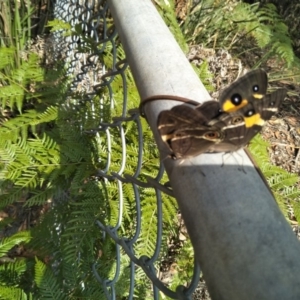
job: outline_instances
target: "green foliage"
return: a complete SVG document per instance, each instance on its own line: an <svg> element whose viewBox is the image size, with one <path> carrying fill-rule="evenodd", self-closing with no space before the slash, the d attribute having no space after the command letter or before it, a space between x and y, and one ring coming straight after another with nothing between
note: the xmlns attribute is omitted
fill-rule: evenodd
<svg viewBox="0 0 300 300"><path fill-rule="evenodd" d="M24 232L19 232L15 234L12 236L5 238L2 239L0 243L0 257L1 257L5 256L10 249L19 244L23 242L24 242L28 243L31 238L30 233L31 232L26 232L22 231Z"/></svg>
<svg viewBox="0 0 300 300"><path fill-rule="evenodd" d="M274 194L278 204L281 210L286 217L288 217L288 209L287 204L292 204L294 208L297 219L300 217L299 212L299 202L296 198L300 196L300 190L296 186L299 181L299 176L296 174L290 173L277 166L271 165L267 149L269 145L266 141L262 140L261 136L257 135L251 142L249 148L254 157L259 167L266 178Z"/></svg>
<svg viewBox="0 0 300 300"><path fill-rule="evenodd" d="M0 205L3 207L11 203L18 201L21 196L32 192L32 200L27 201L27 205L41 204L52 194L46 193L45 195L45 190L54 192L47 181L51 178L58 178L56 169L60 162L59 148L56 141L44 131L46 124L58 118L58 105L49 106L41 104L42 98L38 95L42 89L47 93L49 89L58 90L52 86L46 86L41 82L46 79L40 75L44 73L38 65L36 56L32 54L28 62L24 62L20 68L25 72L11 71L11 78L6 78L6 87L14 86L16 81L23 93L18 97L17 102L14 94L5 94L0 88L0 98L5 99L2 103L1 107L11 111L13 118L6 118L2 123L0 130L1 139L0 144L1 163L0 168L0 184L2 191L0 198ZM35 84L37 95L27 90L25 87L31 84ZM36 201L39 196L38 189L41 194L44 194L44 198ZM33 107L37 108L26 110L26 107ZM56 93L56 97L59 97L60 93ZM28 67L26 72L24 68L24 66ZM67 83L62 82L62 87ZM14 110L17 106L18 111ZM67 172L68 168L63 171ZM22 77L18 76L22 73Z"/></svg>
<svg viewBox="0 0 300 300"><path fill-rule="evenodd" d="M213 76L211 72L209 70L209 65L207 61L203 61L198 67L192 64L194 70L201 79L201 81L205 87L208 91L213 91L214 89L214 88L211 83L212 78Z"/></svg>
<svg viewBox="0 0 300 300"><path fill-rule="evenodd" d="M190 12L187 16L182 25L182 29L190 44L191 43L197 44L201 43L209 47L232 49L236 52L240 52L244 53L251 52L256 48L262 49L265 53L263 61L273 56L277 56L284 61L287 67L290 67L298 61L293 51L292 44L292 40L290 39L288 29L276 11L276 7L272 4L268 4L261 6L258 2L253 4L249 4L238 1L222 1L206 0L200 2L193 7L190 7ZM262 61L256 63L258 64L262 62Z"/></svg>
<svg viewBox="0 0 300 300"><path fill-rule="evenodd" d="M60 277L47 266L42 280L37 281L38 292L42 298L50 296L54 299L64 298L71 291L86 294L86 290L81 288L80 282L81 276L74 269L74 264L81 253L86 273L91 277L91 263L94 259L94 241L99 239L99 232L94 223L96 219L101 219L105 206L102 194L103 186L90 176L95 175L98 161L98 153L94 137L84 134L80 126L80 122L83 118L80 111L69 105L61 105L65 98L65 88L68 80L61 69L56 73L56 80L60 81L60 86L49 85L48 78L43 78L38 82L34 81L36 93L28 92L25 87L35 79L30 72L22 72L23 77L19 82L23 94L18 101L19 114L14 112L13 117L3 120L0 133L3 138L0 142L1 164L0 168L1 206L5 207L23 198L27 200L24 205L29 206L59 202L40 221L33 231L33 239L29 246L34 249L43 257L52 257L55 252L61 251L61 256L57 259L62 260ZM23 240L16 239L21 233L2 241L1 251L2 255L16 243ZM6 102L1 105L13 111L17 103L8 97L15 96L6 94ZM16 81L17 71L11 71L12 78L5 78L8 87ZM57 283L62 284L63 278L72 282L58 288ZM98 294L99 284L94 280L94 294ZM36 271L41 278L41 265L37 262ZM55 91L55 102L48 98L52 94L51 89ZM42 73L37 63L35 73ZM56 224L61 230L52 227L56 219ZM83 252L89 257L86 262ZM33 109L25 110L28 105ZM69 202L63 202L67 198ZM25 287L29 287L27 282Z"/></svg>
<svg viewBox="0 0 300 300"><path fill-rule="evenodd" d="M70 24L61 20L57 19L55 19L50 21L49 20L47 27L51 27L51 32L55 32L59 30L66 30L68 36L69 35L72 33L72 28Z"/></svg>
<svg viewBox="0 0 300 300"><path fill-rule="evenodd" d="M31 39L31 20L30 16L34 13L34 8L31 6L31 2L26 0L1 0L0 12L1 16L0 23L0 47L3 48L14 48L15 50L10 68L14 69L15 65L16 66L20 67L21 63L21 53L24 49L27 41Z"/></svg>
<svg viewBox="0 0 300 300"><path fill-rule="evenodd" d="M162 1L157 1L157 7L159 12L174 36L174 37L180 46L182 50L186 53L188 52L188 45L187 45L185 37L183 35L179 25L177 19L175 12L175 6L173 1L168 1L160 0Z"/></svg>
<svg viewBox="0 0 300 300"><path fill-rule="evenodd" d="M62 67L58 67L56 72L43 73L37 61L33 62L36 58L33 54L29 60L22 62L21 71L13 70L1 79L8 88L17 83L21 92L18 98L2 90L0 108L6 107L12 113L1 121L0 134L3 138L0 142L0 206L4 208L23 199L25 207L47 207L47 213L42 214L35 227L30 230L32 238L27 247L39 255L34 264L32 257L28 259L29 265L24 271L29 279L34 277L34 285L24 279L16 284L28 297L32 294L40 299L76 299L80 298L95 299L103 299L104 292L91 269L94 263L99 274L104 278L113 278L116 270L116 245L109 237L102 239L102 233L95 224L97 220L113 226L119 222L120 204L123 211L121 226L118 230L120 236L133 237L136 229L136 196L131 184L121 184L112 179L102 179L99 170L105 169L109 164L109 172L118 172L125 167L126 175L135 175L139 148L144 147L143 169L139 180L146 180L145 175L155 177L158 171L159 161L157 149L154 145L152 134L145 120L140 120L147 139L140 145L137 136L137 124L134 120L123 122L107 130L99 130L99 122L110 123L116 122L115 117L126 116L128 110L138 106L139 98L131 73L127 70L124 74L126 80L127 94L123 91L124 77L119 75L112 78L110 87L114 94L114 103L108 96L106 87L102 89L96 96L88 101L84 101L84 95L78 93L66 95L68 80ZM137 257L144 255L151 256L155 249L157 230L156 196L153 189L140 189L142 220L142 227L134 250ZM165 232L171 229L177 212L176 201L172 198L164 196L163 205ZM121 252L121 262L120 277L124 279L116 285L117 294L121 296L128 293L129 279L127 266L130 262L126 254ZM144 272L139 272L136 280L139 294L144 296L151 285ZM113 62L112 50L108 48L101 59L109 69ZM14 51L10 49L4 53L8 63L12 58ZM119 59L124 59L124 52L119 46L116 53ZM125 96L131 100L125 107ZM29 91L28 86L34 86L33 92ZM123 165L123 153L126 160ZM28 67L22 71L23 65ZM31 74L39 74L40 78ZM167 247L164 239L163 247Z"/></svg>
<svg viewBox="0 0 300 300"><path fill-rule="evenodd" d="M31 94L27 87L30 85L34 85L39 82L43 81L43 71L41 68L37 68L38 59L37 55L33 54L29 55L27 60L22 62L22 64L16 69L10 68L12 63L15 50L14 48L1 48L0 55L1 60L0 67L1 70L0 75L1 84L0 91L0 99L1 107L9 107L12 111L16 107L21 114L22 112L22 107L25 95L28 96Z"/></svg>
<svg viewBox="0 0 300 300"><path fill-rule="evenodd" d="M189 239L184 242L184 243L182 247L179 251L178 255L176 255L176 261L173 265L174 269L174 276L172 279L172 283L171 287L174 291L178 285L188 285L193 275L194 265L194 251L190 239Z"/></svg>
<svg viewBox="0 0 300 300"><path fill-rule="evenodd" d="M26 272L28 268L26 259L22 258L18 258L12 259L9 256L9 252L15 247L26 244L30 241L31 235L29 231L22 231L24 232L19 232L9 237L2 239L0 245L0 257L1 262L0 269L0 299L31 299L31 294L26 294L22 288L22 283L26 277Z"/></svg>
<svg viewBox="0 0 300 300"><path fill-rule="evenodd" d="M56 299L58 300L63 299L67 299L66 295L62 294L60 287L60 284L57 279L54 275L50 270L51 269L47 268L45 264L37 259L36 258L35 273L35 282L40 291L41 294L43 295L41 299Z"/></svg>
<svg viewBox="0 0 300 300"><path fill-rule="evenodd" d="M69 79L61 66L46 73L40 68L36 55L30 54L26 60L22 60L18 68L12 67L16 53L14 48L0 49L0 79L2 84L0 90L0 110L9 110L9 116L1 119L0 134L0 207L4 208L22 200L27 208L39 207L40 211L47 210L36 222L36 226L30 230L30 234L21 232L2 240L1 254L4 258L13 246L23 243L39 257L34 258L10 260L0 267L0 299L27 299L33 296L37 299L104 299L104 291L95 276L92 267L96 269L101 278L113 279L117 269L116 258L120 252L120 278L116 286L117 298L127 297L129 288L129 258L107 234L104 239L101 230L96 225L97 221L112 226L120 225L115 229L119 236L131 238L136 234L138 220L136 199L139 192L142 217L140 232L134 250L137 257L144 255L151 257L155 250L157 233L157 204L155 190L148 188L133 190L133 184L102 177L102 170L108 169L108 175L125 172L129 176L135 176L139 147L143 147L142 171L138 179L146 182L147 176L156 177L158 172L159 156L151 132L145 120L141 120L144 140L140 143L137 134L137 123L133 120L125 121L117 117L128 117L128 110L139 106L139 98L131 73L127 70L122 75L113 75L102 82L111 81L109 87L103 86L93 98L87 101L84 93L69 93ZM167 236L176 226L177 205L174 198L162 195L163 233L162 253L167 252ZM241 32L251 32L258 45L267 48L275 44L270 30L269 40L263 43L256 26L249 28L236 16L235 23L227 37L222 40L231 46L238 43L236 38L241 38ZM187 282L193 267L191 263L192 249L187 242L183 247L178 259L179 274L176 282ZM173 8L163 1L158 9L185 50L186 44L177 24ZM149 298L151 284L142 270L137 268L135 298L142 299ZM282 177L270 176L270 182L281 192L292 186L293 178L281 173ZM106 68L111 70L115 68L113 50L108 46L99 58ZM224 16L228 17L220 7L214 7L222 13L217 20L207 22L209 30L214 23L221 34L226 29ZM64 28L68 35L82 35L79 24L72 33L68 24L55 21L51 24L54 30ZM271 25L272 7L268 16L261 15L259 21L260 30ZM288 49L277 50L288 41L269 49L289 61ZM81 36L86 44L82 52L94 51L97 46L88 38ZM203 63L197 70L201 78L209 78L207 63ZM195 42L201 35L212 38L204 28L191 35ZM118 60L126 58L120 45L117 49ZM285 37L285 28L277 23L279 32ZM219 33L214 35L213 41L220 39ZM160 182L167 182L166 173ZM209 19L199 19L202 25ZM272 174L272 167L264 169ZM239 30L239 35L234 36L234 30ZM106 129L104 124L115 124ZM240 6L241 10L254 9ZM124 95L124 81L127 89ZM113 101L109 96L112 91ZM125 65L119 64L120 69Z"/></svg>
<svg viewBox="0 0 300 300"><path fill-rule="evenodd" d="M26 293L24 293L24 291L18 288L12 287L6 287L0 286L0 299L3 300L19 299L22 300L33 299L27 297Z"/></svg>

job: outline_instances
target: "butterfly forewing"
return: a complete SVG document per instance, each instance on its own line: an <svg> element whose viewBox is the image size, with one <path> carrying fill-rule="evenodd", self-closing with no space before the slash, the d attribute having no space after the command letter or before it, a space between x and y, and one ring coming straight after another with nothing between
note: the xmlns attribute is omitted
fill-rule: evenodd
<svg viewBox="0 0 300 300"><path fill-rule="evenodd" d="M197 106L195 109L197 111L206 117L207 123L211 120L216 117L220 114L220 105L218 101L213 101L207 101L202 104Z"/></svg>
<svg viewBox="0 0 300 300"><path fill-rule="evenodd" d="M265 94L266 94L268 81L266 72L262 69L258 69L249 72L234 82L228 87L223 90L219 98L220 105L222 111L230 113L235 112L242 108L253 101L262 99Z"/></svg>

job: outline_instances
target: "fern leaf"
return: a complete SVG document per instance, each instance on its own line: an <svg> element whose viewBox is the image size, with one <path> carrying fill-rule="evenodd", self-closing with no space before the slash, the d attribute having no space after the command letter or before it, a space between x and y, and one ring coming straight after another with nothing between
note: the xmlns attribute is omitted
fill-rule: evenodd
<svg viewBox="0 0 300 300"><path fill-rule="evenodd" d="M0 243L0 257L5 256L10 249L17 245L18 245L23 242L27 243L30 241L31 237L31 235L29 231L23 231L15 234L10 237L2 239Z"/></svg>
<svg viewBox="0 0 300 300"><path fill-rule="evenodd" d="M2 286L0 284L0 299L3 300L11 300L13 299L26 300L28 299L26 294L22 289L14 287L10 287Z"/></svg>
<svg viewBox="0 0 300 300"><path fill-rule="evenodd" d="M57 279L49 268L42 262L36 258L35 271L35 282L39 289L39 292L41 296L41 299L55 299L59 300L62 299L67 299L66 295L64 295L59 284Z"/></svg>

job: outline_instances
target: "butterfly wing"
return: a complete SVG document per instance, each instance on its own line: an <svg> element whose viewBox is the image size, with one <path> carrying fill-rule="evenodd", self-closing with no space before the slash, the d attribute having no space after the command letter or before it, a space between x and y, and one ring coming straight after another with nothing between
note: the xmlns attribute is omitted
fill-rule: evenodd
<svg viewBox="0 0 300 300"><path fill-rule="evenodd" d="M206 118L206 123L207 123L212 119L216 117L220 114L220 105L218 101L216 101L210 100L212 101L207 101L202 104L197 106L195 109L197 111Z"/></svg>
<svg viewBox="0 0 300 300"><path fill-rule="evenodd" d="M277 113L280 105L283 100L286 96L287 92L287 90L283 88L281 88L271 93L266 95L262 100L263 101L255 102L254 105L254 109L259 112L260 112L261 118L266 121L267 120L271 119L271 117Z"/></svg>
<svg viewBox="0 0 300 300"><path fill-rule="evenodd" d="M268 81L266 72L262 69L258 69L249 72L237 80L228 87L223 90L219 98L220 106L222 111L230 113L235 112L252 102L263 98L266 94Z"/></svg>
<svg viewBox="0 0 300 300"><path fill-rule="evenodd" d="M256 133L261 130L266 121L270 119L273 115L277 113L280 105L282 101L286 95L286 89L279 89L264 96L261 100L257 100L250 103L236 112L230 115L234 116L242 114L244 118L245 122L245 126L248 130L255 129Z"/></svg>
<svg viewBox="0 0 300 300"><path fill-rule="evenodd" d="M191 107L183 104L184 105L179 105L175 106L170 110L166 110L161 112L158 117L158 121L157 124L159 131L168 132L172 132L178 128L185 126L190 126L191 124L198 123L202 124L207 121L206 117L199 111L197 111Z"/></svg>
<svg viewBox="0 0 300 300"><path fill-rule="evenodd" d="M250 141L262 128L265 122L278 112L278 109L282 101L286 95L286 89L279 89L274 92L266 95L260 100L256 100L248 104L235 112L229 113L222 113L216 118L210 121L208 124L219 128L223 131L224 138L221 142L213 146L214 152L218 152L223 151L227 152L231 151L235 151L247 145Z"/></svg>
<svg viewBox="0 0 300 300"><path fill-rule="evenodd" d="M212 144L219 142L223 137L221 130L218 128L213 128L206 125L211 117L219 114L219 104L215 101L208 101L195 109L186 105L179 105L174 107L170 110L162 111L158 118L158 129L163 141L167 144L172 153L173 158L191 157L206 152ZM206 114L208 114L209 120L206 115Z"/></svg>
<svg viewBox="0 0 300 300"><path fill-rule="evenodd" d="M230 114L226 113L221 113L218 117L211 120L208 124L213 127L220 129L224 138L220 142L215 144L210 147L209 152L232 152L238 150L244 146L244 142L247 137L248 132L245 126L245 121L242 115L238 112L234 117Z"/></svg>
<svg viewBox="0 0 300 300"><path fill-rule="evenodd" d="M221 130L217 128L208 126L196 126L192 128L185 128L177 130L169 141L170 148L172 149L174 154L176 158L193 157L205 152L210 152L210 148L215 144L221 142L223 138L223 134Z"/></svg>

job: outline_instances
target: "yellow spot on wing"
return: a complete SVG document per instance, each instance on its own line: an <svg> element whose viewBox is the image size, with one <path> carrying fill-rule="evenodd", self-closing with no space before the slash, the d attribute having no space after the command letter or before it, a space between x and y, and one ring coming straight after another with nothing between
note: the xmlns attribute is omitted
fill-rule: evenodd
<svg viewBox="0 0 300 300"><path fill-rule="evenodd" d="M262 94L253 94L253 97L257 99L261 99L265 96Z"/></svg>
<svg viewBox="0 0 300 300"><path fill-rule="evenodd" d="M248 128L250 128L255 125L263 126L265 121L261 118L260 114L255 114L250 117L245 117L245 126Z"/></svg>
<svg viewBox="0 0 300 300"><path fill-rule="evenodd" d="M238 110L248 104L248 100L247 99L243 99L241 103L239 105L235 105L230 101L232 100L228 99L224 102L223 107L223 111L228 112L234 112Z"/></svg>

